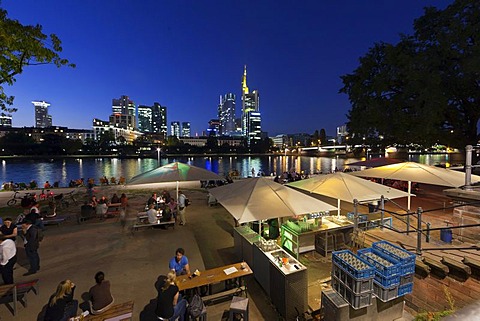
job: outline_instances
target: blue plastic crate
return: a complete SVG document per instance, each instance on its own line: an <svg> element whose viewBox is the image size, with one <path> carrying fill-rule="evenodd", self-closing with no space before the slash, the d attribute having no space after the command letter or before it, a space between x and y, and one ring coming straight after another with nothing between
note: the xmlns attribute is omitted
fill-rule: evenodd
<svg viewBox="0 0 480 321"><path fill-rule="evenodd" d="M406 283L408 284L401 285L399 286L398 291L398 296L402 296L406 294L412 293L413 291L413 283Z"/></svg>
<svg viewBox="0 0 480 321"><path fill-rule="evenodd" d="M376 270L374 280L384 287L389 287L397 285L399 285L400 281L400 275L394 275L386 276L377 271Z"/></svg>
<svg viewBox="0 0 480 321"><path fill-rule="evenodd" d="M358 255L362 258L370 263L375 267L377 272L379 272L385 276L399 275L401 271L401 264L396 260L390 256L384 254L372 248L364 248L366 249L361 249L357 251L357 255Z"/></svg>
<svg viewBox="0 0 480 321"><path fill-rule="evenodd" d="M407 275L411 274L415 272L415 262L412 263L404 264L401 265L401 275Z"/></svg>
<svg viewBox="0 0 480 321"><path fill-rule="evenodd" d="M370 278L374 276L375 268L371 264L364 260L359 257L349 250L344 250L340 251L336 251L332 252L332 262L336 264L347 272L355 278L360 279L366 278Z"/></svg>
<svg viewBox="0 0 480 321"><path fill-rule="evenodd" d="M387 255L392 257L396 260L403 265L411 264L411 263L415 264L416 255L401 248L387 241L380 241L372 243L372 248Z"/></svg>

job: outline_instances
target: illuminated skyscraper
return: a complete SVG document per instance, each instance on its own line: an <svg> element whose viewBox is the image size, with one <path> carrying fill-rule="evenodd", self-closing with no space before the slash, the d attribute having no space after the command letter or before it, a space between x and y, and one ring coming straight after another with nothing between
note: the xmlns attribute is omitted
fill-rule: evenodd
<svg viewBox="0 0 480 321"><path fill-rule="evenodd" d="M35 127L39 128L43 128L52 126L52 119L51 115L48 114L48 108L50 105L50 103L43 101L32 101L33 106L34 104L35 112Z"/></svg>
<svg viewBox="0 0 480 321"><path fill-rule="evenodd" d="M152 131L155 133L159 133L163 134L164 137L167 137L167 132L168 128L167 123L167 107L165 106L161 106L159 103L155 102L153 107L152 108Z"/></svg>
<svg viewBox="0 0 480 321"><path fill-rule="evenodd" d="M259 95L258 90L253 90L250 94L247 84L247 74L246 67L245 65L242 81L242 134L247 140L248 147L253 142L261 139L261 114L259 110Z"/></svg>
<svg viewBox="0 0 480 321"><path fill-rule="evenodd" d="M0 113L0 126L5 127L12 127L12 116L10 115L1 115Z"/></svg>
<svg viewBox="0 0 480 321"><path fill-rule="evenodd" d="M232 135L232 133L236 131L235 121L236 109L236 98L235 94L231 93L227 93L226 95L220 97L220 102L218 108L218 117L220 124L219 135Z"/></svg>
<svg viewBox="0 0 480 321"><path fill-rule="evenodd" d="M191 137L191 127L190 122L182 122L182 126L181 135L183 137Z"/></svg>
<svg viewBox="0 0 480 321"><path fill-rule="evenodd" d="M152 131L152 108L151 106L139 105L137 110L138 112L138 130L143 133L151 133Z"/></svg>
<svg viewBox="0 0 480 321"><path fill-rule="evenodd" d="M110 122L116 126L128 129L132 129L132 130L137 128L136 119L136 107L134 103L128 96L123 95L118 99L112 99L112 114L110 117Z"/></svg>
<svg viewBox="0 0 480 321"><path fill-rule="evenodd" d="M171 127L170 132L171 130L171 136L176 136L174 137L180 138L180 122L178 121L174 121L172 122L171 123Z"/></svg>

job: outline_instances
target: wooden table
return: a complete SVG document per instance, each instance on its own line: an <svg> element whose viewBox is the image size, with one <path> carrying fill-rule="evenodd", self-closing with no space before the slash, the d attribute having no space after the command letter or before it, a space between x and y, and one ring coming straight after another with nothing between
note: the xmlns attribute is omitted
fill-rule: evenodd
<svg viewBox="0 0 480 321"><path fill-rule="evenodd" d="M180 291L197 289L204 286L208 286L209 290L208 295L203 297L204 301L209 300L230 295L240 291L247 291L243 281L243 277L253 274L252 269L244 261L245 268L241 270L241 263L236 263L203 271L200 271L201 275L190 278L186 275L177 276L178 286ZM235 279L239 279L239 281L236 288L223 291L213 294L212 293L211 285L223 282L227 282ZM227 275L224 270L235 267L237 271Z"/></svg>
<svg viewBox="0 0 480 321"><path fill-rule="evenodd" d="M116 304L106 311L100 314L96 315L89 315L83 320L88 321L114 321L132 320L134 301L129 301L120 304Z"/></svg>

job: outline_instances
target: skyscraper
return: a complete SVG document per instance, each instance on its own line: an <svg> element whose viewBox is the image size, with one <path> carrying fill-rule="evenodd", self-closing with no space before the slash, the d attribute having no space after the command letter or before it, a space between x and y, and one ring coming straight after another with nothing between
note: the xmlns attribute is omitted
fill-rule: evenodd
<svg viewBox="0 0 480 321"><path fill-rule="evenodd" d="M242 134L247 140L248 147L252 142L261 139L261 114L259 110L259 95L258 90L253 90L250 94L247 84L247 77L246 64L244 70L242 81Z"/></svg>
<svg viewBox="0 0 480 321"><path fill-rule="evenodd" d="M152 131L152 113L152 107L143 105L139 105L137 110L138 112L138 129L140 132L147 133L151 133Z"/></svg>
<svg viewBox="0 0 480 321"><path fill-rule="evenodd" d="M236 107L236 95L232 93L228 93L223 96L220 96L220 102L218 108L218 118L220 123L219 134L222 135L231 135L236 129L235 123Z"/></svg>
<svg viewBox="0 0 480 321"><path fill-rule="evenodd" d="M50 105L50 103L43 101L32 101L33 106L34 104L35 112L35 127L39 128L43 128L52 126L52 119L51 115L48 114L48 108Z"/></svg>
<svg viewBox="0 0 480 321"><path fill-rule="evenodd" d="M191 127L190 122L182 122L182 126L181 135L183 137L191 137Z"/></svg>
<svg viewBox="0 0 480 321"><path fill-rule="evenodd" d="M112 125L127 129L135 130L137 128L136 119L136 107L134 103L128 96L123 95L118 99L112 99L112 114L110 117L110 122Z"/></svg>
<svg viewBox="0 0 480 321"><path fill-rule="evenodd" d="M152 132L155 133L161 133L166 139L167 135L167 131L168 129L167 122L167 107L165 106L161 106L159 103L155 102L153 107L152 108Z"/></svg>
<svg viewBox="0 0 480 321"><path fill-rule="evenodd" d="M180 138L180 122L178 121L175 121L171 122L171 136L176 136L174 137Z"/></svg>

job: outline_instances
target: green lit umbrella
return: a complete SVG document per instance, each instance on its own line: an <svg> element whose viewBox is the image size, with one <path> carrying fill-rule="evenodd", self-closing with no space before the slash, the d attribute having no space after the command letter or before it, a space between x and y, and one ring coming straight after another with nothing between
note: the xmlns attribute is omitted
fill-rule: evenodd
<svg viewBox="0 0 480 321"><path fill-rule="evenodd" d="M177 199L178 201L178 186L180 181L191 181L214 180L224 180L223 177L211 171L198 167L178 162L174 162L135 176L126 185L134 185L169 182L176 182Z"/></svg>

